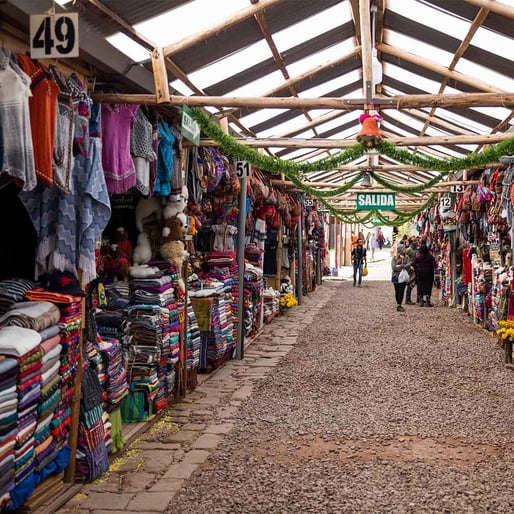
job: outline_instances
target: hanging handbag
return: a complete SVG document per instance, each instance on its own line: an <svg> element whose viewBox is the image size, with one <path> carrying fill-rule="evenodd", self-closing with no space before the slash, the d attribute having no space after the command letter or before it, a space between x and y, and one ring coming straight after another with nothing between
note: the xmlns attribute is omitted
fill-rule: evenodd
<svg viewBox="0 0 514 514"><path fill-rule="evenodd" d="M408 282L409 278L409 274L406 269L402 269L399 274L398 277L398 283L404 283Z"/></svg>

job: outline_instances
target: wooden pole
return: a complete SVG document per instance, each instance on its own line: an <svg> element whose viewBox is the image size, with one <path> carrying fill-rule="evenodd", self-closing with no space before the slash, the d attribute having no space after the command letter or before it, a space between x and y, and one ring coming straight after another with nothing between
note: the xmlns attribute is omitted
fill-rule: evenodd
<svg viewBox="0 0 514 514"><path fill-rule="evenodd" d="M504 91L502 89L468 76L459 72L450 70L450 69L435 62L429 60L425 57L421 57L401 49L381 42L376 48L381 52L418 65L424 68L440 74L445 77L453 79L456 81L476 88L491 93L495 92L500 93Z"/></svg>
<svg viewBox="0 0 514 514"><path fill-rule="evenodd" d="M68 445L70 449L70 456L69 461L64 473L64 482L74 484L75 478L76 452L77 448L79 424L81 399L82 393L81 385L83 373L83 358L82 356L85 325L85 299L81 299L81 316L80 331L77 368L72 387L73 391L71 401L71 405L70 424L68 436ZM82 283L82 271L79 269L79 282Z"/></svg>
<svg viewBox="0 0 514 514"><path fill-rule="evenodd" d="M363 110L366 104L365 99L347 99L335 97L306 98L290 97L285 98L273 97L241 97L219 96L188 96L170 95L170 104L176 106L186 105L191 106L234 107L263 108L292 109L332 109L348 111ZM503 107L510 108L514 107L514 93L465 93L461 94L435 94L404 95L388 97L381 97L381 110L388 109L403 110L401 109L428 107L457 108L482 107ZM156 105L155 95L149 94L109 94L95 93L91 95L93 100L98 103L122 103Z"/></svg>
<svg viewBox="0 0 514 514"><path fill-rule="evenodd" d="M491 0L464 0L468 3L491 11L502 16L510 18L514 18L514 7L510 6L503 2L498 2Z"/></svg>
<svg viewBox="0 0 514 514"><path fill-rule="evenodd" d="M386 140L396 146L422 146L456 144L494 144L505 140L514 137L514 133L497 133L495 134L455 135L450 136L394 137L388 137ZM302 148L317 148L338 149L348 147L357 144L357 139L351 139L335 140L319 138L306 139L284 138L237 138L237 142L246 146L254 148L269 148L273 147ZM200 146L218 146L218 142L211 139L205 139L200 141ZM186 141L184 146L191 146ZM364 168L361 164L360 168Z"/></svg>
<svg viewBox="0 0 514 514"><path fill-rule="evenodd" d="M169 88L169 82L163 53L162 52L162 48L156 48L152 50L151 55L155 88L156 99L158 104L165 103L169 103L170 99Z"/></svg>

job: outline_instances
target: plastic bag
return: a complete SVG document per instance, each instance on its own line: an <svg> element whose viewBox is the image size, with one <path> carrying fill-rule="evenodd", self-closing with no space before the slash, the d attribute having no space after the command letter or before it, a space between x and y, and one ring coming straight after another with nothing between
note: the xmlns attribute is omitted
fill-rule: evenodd
<svg viewBox="0 0 514 514"><path fill-rule="evenodd" d="M364 266L362 272L362 276L364 277L368 275L368 270L367 266Z"/></svg>
<svg viewBox="0 0 514 514"><path fill-rule="evenodd" d="M409 274L407 270L406 269L402 269L398 277L398 283L403 283L408 282L409 278Z"/></svg>

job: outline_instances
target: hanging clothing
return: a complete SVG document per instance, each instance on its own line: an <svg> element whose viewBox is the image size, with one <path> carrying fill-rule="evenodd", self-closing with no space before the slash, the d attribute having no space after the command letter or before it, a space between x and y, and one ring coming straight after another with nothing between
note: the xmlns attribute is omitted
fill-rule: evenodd
<svg viewBox="0 0 514 514"><path fill-rule="evenodd" d="M213 250L217 252L234 252L234 236L238 231L237 227L225 223L218 225L213 225L211 228L215 235L213 246Z"/></svg>
<svg viewBox="0 0 514 514"><path fill-rule="evenodd" d="M183 178L182 167L182 143L183 137L178 129L172 126L170 129L175 139L173 147L173 168L171 178L171 195L182 195L182 187L184 182Z"/></svg>
<svg viewBox="0 0 514 514"><path fill-rule="evenodd" d="M169 125L162 120L158 125L160 137L161 137L158 148L157 175L154 189L155 195L168 196L171 192L171 179L173 168L173 146L175 139L170 129Z"/></svg>
<svg viewBox="0 0 514 514"><path fill-rule="evenodd" d="M101 111L102 155L102 164L104 171L107 188L110 194L118 194L126 192L135 186L137 181L135 166L130 153L130 134L133 121L139 105L119 104L102 104Z"/></svg>
<svg viewBox="0 0 514 514"><path fill-rule="evenodd" d="M0 124L2 128L2 138L3 146L1 171L12 177L20 180L23 184L23 190L27 191L32 189L38 184L35 170L34 156L29 109L29 99L32 94L30 88L30 77L20 69L16 70L10 65L8 53L4 50L0 55Z"/></svg>
<svg viewBox="0 0 514 514"><path fill-rule="evenodd" d="M48 185L53 185L53 160L57 114L57 100L59 92L59 88L46 67L40 63L36 64L28 55L19 55L18 59L21 69L30 76L32 96L29 100L29 106L35 165L38 178Z"/></svg>
<svg viewBox="0 0 514 514"><path fill-rule="evenodd" d="M153 127L140 108L136 114L131 132L130 150L133 158L136 171L136 188L143 196L150 196L150 163L155 160L157 156L153 148Z"/></svg>
<svg viewBox="0 0 514 514"><path fill-rule="evenodd" d="M30 192L21 192L20 197L26 208L39 235L36 259L36 277L54 270L69 271L77 275L77 269L82 270L82 281L85 285L96 278L95 251L96 241L108 223L111 213L110 202L101 163L99 138L90 138L87 158L80 154L75 159L70 190L67 194L54 187L48 187L42 184Z"/></svg>
<svg viewBox="0 0 514 514"><path fill-rule="evenodd" d="M74 108L72 98L72 93L59 69L54 65L49 65L49 71L59 88L56 123L55 140L53 158L53 174L54 184L65 192L69 192L72 165L73 161Z"/></svg>

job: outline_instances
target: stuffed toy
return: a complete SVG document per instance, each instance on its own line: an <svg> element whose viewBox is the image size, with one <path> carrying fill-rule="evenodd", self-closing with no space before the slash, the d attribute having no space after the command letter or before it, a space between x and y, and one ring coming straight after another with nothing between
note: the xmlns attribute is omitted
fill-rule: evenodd
<svg viewBox="0 0 514 514"><path fill-rule="evenodd" d="M128 281L128 271L130 266L130 262L127 257L123 255L121 250L117 244L111 244L111 255L112 259L106 271L109 277L113 279L114 282L123 281Z"/></svg>
<svg viewBox="0 0 514 514"><path fill-rule="evenodd" d="M120 254L130 260L132 257L132 244L128 236L128 231L123 227L117 227L115 235L115 243L118 247Z"/></svg>
<svg viewBox="0 0 514 514"><path fill-rule="evenodd" d="M145 220L147 220L151 217L155 218L159 223L162 216L162 206L161 199L156 197L151 197L149 198L142 198L138 203L135 211L136 225L138 232L144 232L144 228Z"/></svg>
<svg viewBox="0 0 514 514"><path fill-rule="evenodd" d="M165 225L162 230L162 237L164 242L171 241L179 240L183 238L187 233L187 217L184 213L180 213L165 219Z"/></svg>
<svg viewBox="0 0 514 514"><path fill-rule="evenodd" d="M182 275L183 264L190 254L185 249L183 241L173 240L171 241L166 241L161 244L160 253L162 258L174 263L178 270L179 275L178 286L181 293L185 293L185 284Z"/></svg>
<svg viewBox="0 0 514 514"><path fill-rule="evenodd" d="M149 236L145 232L141 232L138 236L137 241L137 245L133 252L133 260L134 264L144 264L152 259L152 250Z"/></svg>
<svg viewBox="0 0 514 514"><path fill-rule="evenodd" d="M150 277L158 275L160 271L158 267L152 267L146 264L140 265L134 265L129 268L129 274L131 278L135 278L137 279Z"/></svg>
<svg viewBox="0 0 514 514"><path fill-rule="evenodd" d="M180 196L179 200L173 201L168 202L164 208L163 213L164 219L167 220L180 213L184 212L186 205L186 200Z"/></svg>

